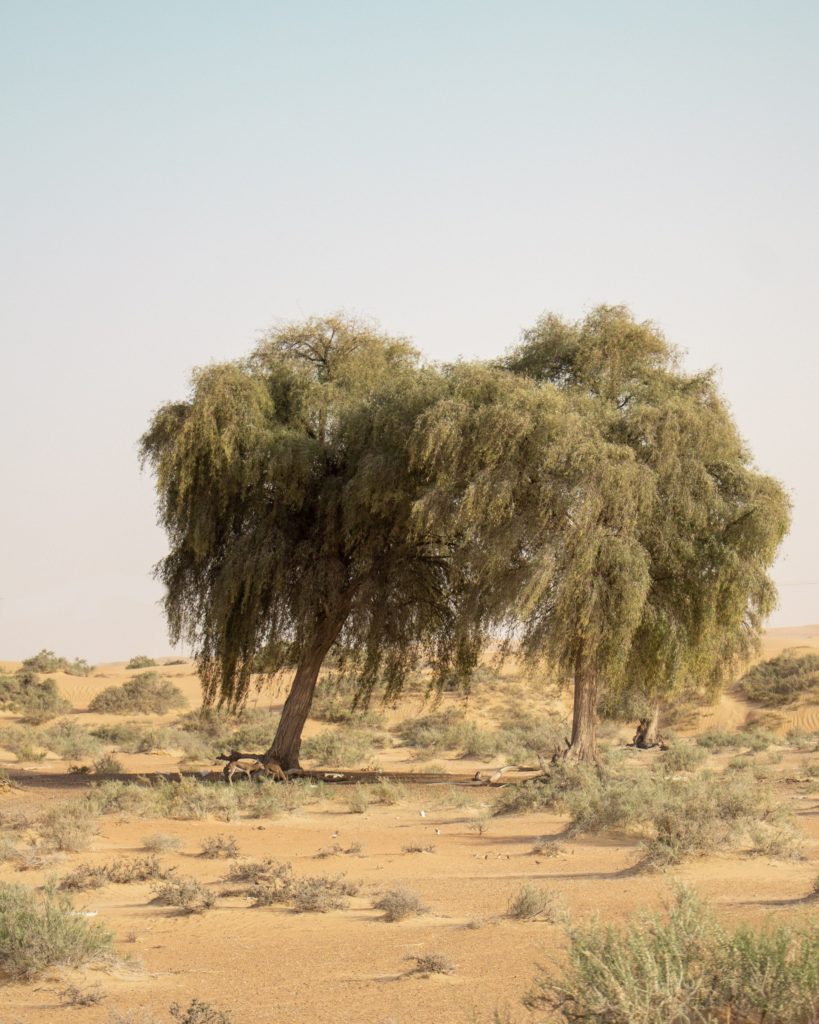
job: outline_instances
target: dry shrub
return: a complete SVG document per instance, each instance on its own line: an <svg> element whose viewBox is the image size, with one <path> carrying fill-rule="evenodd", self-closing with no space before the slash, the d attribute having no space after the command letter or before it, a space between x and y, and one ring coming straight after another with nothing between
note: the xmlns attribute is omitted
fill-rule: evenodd
<svg viewBox="0 0 819 1024"><path fill-rule="evenodd" d="M173 875L175 868L164 868L155 856L126 859L118 859L107 865L93 866L85 863L81 864L66 876L60 883L60 890L84 890L94 888L99 888L107 883L126 884L167 879Z"/></svg>
<svg viewBox="0 0 819 1024"><path fill-rule="evenodd" d="M423 902L419 895L404 887L399 887L383 893L373 904L374 908L384 911L384 920L390 922L396 922L411 916L418 916L426 913L430 910Z"/></svg>
<svg viewBox="0 0 819 1024"><path fill-rule="evenodd" d="M154 853L177 851L181 846L181 840L177 837L162 833L156 833L146 837L143 841L143 845L144 849Z"/></svg>
<svg viewBox="0 0 819 1024"><path fill-rule="evenodd" d="M404 961L414 962L415 966L409 970L407 974L427 976L431 974L453 974L456 969L454 962L444 954L429 953L418 955L409 955L404 957Z"/></svg>
<svg viewBox="0 0 819 1024"><path fill-rule="evenodd" d="M509 901L507 908L506 916L515 920L527 921L536 920L544 920L553 924L566 919L567 914L562 901L558 894L550 890L525 883Z"/></svg>
<svg viewBox="0 0 819 1024"><path fill-rule="evenodd" d="M229 1013L216 1009L209 1004L194 998L187 1008L183 1009L180 1003L172 1004L169 1011L172 1018L179 1024L232 1024Z"/></svg>
<svg viewBox="0 0 819 1024"><path fill-rule="evenodd" d="M227 836L221 835L206 838L202 843L200 855L205 858L213 859L222 858L232 859L239 856L239 851L236 837L232 835Z"/></svg>
<svg viewBox="0 0 819 1024"><path fill-rule="evenodd" d="M215 903L215 896L193 877L180 877L167 880L154 887L154 902L163 905L174 907L185 913L201 913L212 908Z"/></svg>
<svg viewBox="0 0 819 1024"><path fill-rule="evenodd" d="M54 850L75 852L87 849L98 830L98 819L89 806L81 801L73 801L59 804L47 810L35 824L35 829L45 845Z"/></svg>

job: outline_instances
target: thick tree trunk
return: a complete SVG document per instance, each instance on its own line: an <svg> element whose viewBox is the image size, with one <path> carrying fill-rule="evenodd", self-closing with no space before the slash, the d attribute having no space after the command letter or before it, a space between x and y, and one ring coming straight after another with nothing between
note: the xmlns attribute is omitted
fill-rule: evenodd
<svg viewBox="0 0 819 1024"><path fill-rule="evenodd" d="M646 746L651 747L656 746L659 742L660 701L653 701L651 713L646 730L644 740Z"/></svg>
<svg viewBox="0 0 819 1024"><path fill-rule="evenodd" d="M597 741L597 716L598 682L596 673L581 653L577 658L575 663L573 716L571 742L566 754L568 758L594 764L599 764Z"/></svg>
<svg viewBox="0 0 819 1024"><path fill-rule="evenodd" d="M300 768L299 755L303 729L310 710L318 676L325 657L340 631L346 617L346 613L333 618L325 618L318 624L313 640L306 650L297 668L290 691L285 703L273 743L264 756L264 760L276 762L286 771Z"/></svg>

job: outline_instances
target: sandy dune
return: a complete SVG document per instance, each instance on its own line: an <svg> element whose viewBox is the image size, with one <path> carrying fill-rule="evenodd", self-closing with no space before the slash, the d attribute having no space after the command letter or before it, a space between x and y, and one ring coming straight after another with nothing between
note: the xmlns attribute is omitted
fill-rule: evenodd
<svg viewBox="0 0 819 1024"><path fill-rule="evenodd" d="M781 794L807 835L806 861L786 862L734 852L695 861L669 874L631 873L641 855L637 839L620 835L562 840L557 857L532 853L537 837L562 835L567 819L548 814L492 818L484 835L470 827L488 812L492 790L411 784L395 806L373 804L362 814L348 810L349 790L335 786L326 798L275 818L216 821L139 820L123 814L104 817L90 852L67 855L51 869L19 873L10 862L0 865L1 879L37 886L83 862L98 864L141 853L145 838L159 831L180 838L181 850L161 855L162 861L209 884L220 895L212 912L188 917L152 903L148 885L108 885L74 899L116 933L118 954L135 957L141 966L79 971L54 970L34 985L6 985L4 1015L11 1020L109 1022L112 1010L125 1015L144 1011L164 1021L171 1001L189 1002L194 996L231 1012L235 1024L423 1024L488 1022L494 1010L509 1007L512 1021L530 1021L520 1002L539 964L561 956L566 936L559 925L508 920L504 915L509 900L525 881L553 888L576 921L595 913L614 921L645 907L659 907L669 895L671 879L683 879L705 893L727 920L799 920L816 911L804 898L819 870L819 797L807 784L790 782L819 757L784 748L773 751ZM204 838L235 835L242 858L274 857L291 862L297 875L343 874L361 884L347 909L321 914L298 914L280 907L252 907L244 896L226 894L227 862L198 855ZM75 793L89 782L70 775L71 789L38 782L38 776L67 770L67 763L51 758L28 766L22 790L0 794L2 820ZM82 724L116 719L90 715L83 710L96 692L133 674L121 664L99 665L91 678L56 677ZM468 706L470 714L483 722L499 715L507 702L544 703L528 682L512 672L507 685L477 689ZM371 901L396 884L411 887L430 907L428 915L386 924ZM755 710L729 693L715 707L702 710L695 728L741 726ZM794 645L819 651L819 626L771 631L765 638L766 655ZM410 955L444 953L457 966L453 975L425 977L407 975ZM98 983L107 995L103 1003L80 1010L63 1005L59 993L72 981L84 986ZM119 756L129 772L169 771L179 763L175 752ZM192 664L164 667L194 707L200 694ZM413 750L397 746L377 753L381 768L418 769ZM787 711L783 727L819 728L819 707L807 705ZM434 758L444 769L466 773L485 764L444 755ZM316 859L319 849L360 843L361 853ZM425 709L418 693L389 717L404 717ZM657 754L631 751L628 756L649 768ZM259 706L279 706L282 693L259 696ZM434 853L404 853L408 844L434 847ZM723 767L731 754L712 756L713 767ZM0 753L8 768L17 766L14 756ZM329 727L311 721L308 733Z"/></svg>

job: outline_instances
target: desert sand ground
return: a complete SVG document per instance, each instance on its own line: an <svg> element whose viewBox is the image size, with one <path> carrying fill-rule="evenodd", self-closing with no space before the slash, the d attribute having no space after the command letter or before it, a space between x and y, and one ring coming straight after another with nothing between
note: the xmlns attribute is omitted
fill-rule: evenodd
<svg viewBox="0 0 819 1024"><path fill-rule="evenodd" d="M89 851L67 854L47 868L22 872L12 863L0 864L0 879L38 886L82 863L99 864L142 853L145 838L159 832L179 838L180 849L160 855L163 862L208 884L219 897L213 910L190 916L153 904L148 884L111 885L75 896L75 902L116 933L118 953L135 964L77 971L54 969L33 983L4 985L2 1020L108 1022L115 1012L131 1020L168 1020L168 1005L196 997L231 1013L234 1024L393 1024L489 1021L497 1009L516 1022L534 1020L520 1004L538 965L559 961L566 942L563 926L504 917L509 900L526 881L555 890L575 921L597 914L612 922L664 904L675 879L694 885L728 922L799 921L817 912L807 895L819 870L819 795L804 780L805 765L819 755L795 750L783 738L788 729L819 730L819 705L803 702L787 710L777 728L784 740L757 758L772 765L778 789L807 838L803 861L782 861L735 851L696 860L664 873L633 872L641 856L638 839L623 834L562 839L559 855L546 858L532 851L537 839L561 835L568 818L544 813L490 818L483 833L473 826L486 815L497 791L465 786L411 784L396 805L371 804L364 814L349 811L350 788L332 787L321 799L270 819L182 821L137 819L124 814L106 815ZM361 884L347 909L301 915L283 907L252 907L244 896L226 894L228 861L200 856L202 841L218 835L235 837L242 858L272 857L291 862L296 875L343 874ZM95 780L68 774L69 763L51 756L38 763L19 763L12 753L0 751L0 761L21 783L20 788L0 794L1 825L23 820L28 811L74 796ZM469 716L487 723L511 702L539 709L546 698L519 676L475 691L468 704ZM132 675L122 664L99 665L91 677L56 676L62 694L72 702L76 719L86 725L106 720L84 710L95 693ZM400 884L415 890L431 910L425 915L387 924L372 906L374 896ZM757 710L729 692L680 732L741 727ZM764 655L794 646L819 653L819 626L768 632ZM118 755L127 773L172 772L180 765L178 751ZM409 976L407 957L424 953L444 953L457 967L451 975ZM423 771L412 749L398 745L378 752L378 765L384 770ZM106 995L101 1003L80 1009L66 1005L60 994L71 983L84 988L98 984ZM198 682L191 663L163 668L195 706L199 701ZM433 758L440 769L461 776L494 765L443 754ZM416 693L387 717L394 721L430 711ZM335 844L345 849L360 843L360 852L317 859L316 853ZM630 750L627 755L649 768L657 754ZM622 743L634 728L608 729L609 742ZM258 704L279 707L282 694L260 694ZM733 754L712 754L708 765L721 768ZM307 736L332 727L310 721ZM432 846L432 852L407 853L404 846Z"/></svg>

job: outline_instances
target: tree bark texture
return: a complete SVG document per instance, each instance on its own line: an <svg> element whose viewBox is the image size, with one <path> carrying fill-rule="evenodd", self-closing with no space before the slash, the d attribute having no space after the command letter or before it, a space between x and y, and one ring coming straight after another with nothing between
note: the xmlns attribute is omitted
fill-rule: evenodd
<svg viewBox="0 0 819 1024"><path fill-rule="evenodd" d="M565 756L583 762L598 764L599 760L597 741L597 715L598 681L596 672L581 652L575 660L573 716L571 742Z"/></svg>
<svg viewBox="0 0 819 1024"><path fill-rule="evenodd" d="M659 740L660 702L655 700L652 705L651 715L649 719L644 739L647 746L654 746L658 744Z"/></svg>
<svg viewBox="0 0 819 1024"><path fill-rule="evenodd" d="M264 761L273 761L286 771L300 768L299 757L303 729L309 714L319 673L327 653L339 634L347 613L322 619L316 628L313 639L306 649L297 667L294 679L285 703L273 743L264 756Z"/></svg>

